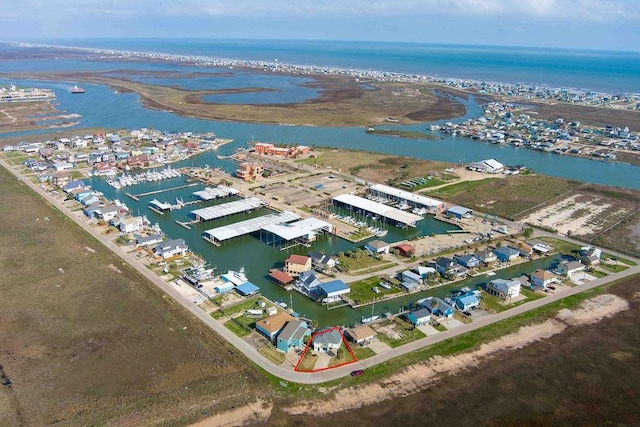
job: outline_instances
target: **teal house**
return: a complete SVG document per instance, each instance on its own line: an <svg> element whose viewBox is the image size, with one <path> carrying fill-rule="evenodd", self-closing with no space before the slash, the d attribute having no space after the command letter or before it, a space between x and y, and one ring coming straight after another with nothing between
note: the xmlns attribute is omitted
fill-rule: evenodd
<svg viewBox="0 0 640 427"><path fill-rule="evenodd" d="M287 353L292 348L301 348L304 346L305 338L311 336L311 331L305 321L294 319L289 321L278 335L276 339L276 345L277 349Z"/></svg>

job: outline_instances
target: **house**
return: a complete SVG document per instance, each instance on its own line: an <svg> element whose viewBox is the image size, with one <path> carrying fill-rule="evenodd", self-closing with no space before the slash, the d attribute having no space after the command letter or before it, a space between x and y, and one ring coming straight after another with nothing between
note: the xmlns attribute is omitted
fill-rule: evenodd
<svg viewBox="0 0 640 427"><path fill-rule="evenodd" d="M74 190L80 188L88 188L88 186L81 180L74 180L76 181L71 181L64 185L63 190L67 193L69 193Z"/></svg>
<svg viewBox="0 0 640 427"><path fill-rule="evenodd" d="M61 162L59 163L55 163L51 166L58 172L60 172L73 169L74 166L73 163L65 162Z"/></svg>
<svg viewBox="0 0 640 427"><path fill-rule="evenodd" d="M264 171L264 165L259 163L247 162L243 162L238 165L238 168L235 172L235 176L245 181L254 181L263 175Z"/></svg>
<svg viewBox="0 0 640 427"><path fill-rule="evenodd" d="M307 255L311 258L312 268L322 271L334 268L336 266L337 262L335 258L317 251L310 251Z"/></svg>
<svg viewBox="0 0 640 427"><path fill-rule="evenodd" d="M297 285L305 294L310 295L317 293L321 284L315 272L313 271L304 271L298 276Z"/></svg>
<svg viewBox="0 0 640 427"><path fill-rule="evenodd" d="M58 172L53 174L52 179L52 184L57 188L62 188L66 185L71 181L71 176L69 173L65 172Z"/></svg>
<svg viewBox="0 0 640 427"><path fill-rule="evenodd" d="M551 284L559 281L558 277L554 274L546 270L537 270L530 275L530 279L533 286L545 289Z"/></svg>
<svg viewBox="0 0 640 427"><path fill-rule="evenodd" d="M405 282L413 283L417 285L422 284L422 278L420 275L409 270L408 270L401 272L401 276L400 281Z"/></svg>
<svg viewBox="0 0 640 427"><path fill-rule="evenodd" d="M531 247L533 251L542 254L546 254L552 249L551 245L548 244L544 242L537 240L532 240L527 242L527 244Z"/></svg>
<svg viewBox="0 0 640 427"><path fill-rule="evenodd" d="M119 228L122 233L130 233L142 230L143 224L143 218L139 216L137 217L131 217L123 219L119 224Z"/></svg>
<svg viewBox="0 0 640 427"><path fill-rule="evenodd" d="M405 243L394 246L394 249L397 249L402 256L406 257L410 257L414 255L415 253L415 249L412 245Z"/></svg>
<svg viewBox="0 0 640 427"><path fill-rule="evenodd" d="M341 333L336 327L327 331L323 331L318 333L313 336L313 347L314 351L319 352L336 352L341 347L343 339Z"/></svg>
<svg viewBox="0 0 640 427"><path fill-rule="evenodd" d="M446 211L446 214L452 217L460 220L464 219L468 219L473 217L473 210L460 206L451 206L453 207L449 207Z"/></svg>
<svg viewBox="0 0 640 427"><path fill-rule="evenodd" d="M162 242L163 236L162 234L154 234L147 236L138 238L136 241L136 245L140 247L145 246L155 245L156 244Z"/></svg>
<svg viewBox="0 0 640 427"><path fill-rule="evenodd" d="M320 293L322 298L326 298L332 300L338 299L340 295L346 294L350 292L350 287L345 283L341 280L334 280L329 282L321 283L319 287L320 289Z"/></svg>
<svg viewBox="0 0 640 427"><path fill-rule="evenodd" d="M292 348L301 348L304 346L306 337L311 336L311 331L306 322L296 319L288 321L276 338L276 347L277 349L286 353Z"/></svg>
<svg viewBox="0 0 640 427"><path fill-rule="evenodd" d="M436 269L433 267L428 267L419 265L416 269L417 274L423 279L423 281L427 279L429 276L437 273Z"/></svg>
<svg viewBox="0 0 640 427"><path fill-rule="evenodd" d="M375 254L388 254L390 249L390 245L387 243L383 241L379 240L373 240L365 244L365 249L369 251L370 253Z"/></svg>
<svg viewBox="0 0 640 427"><path fill-rule="evenodd" d="M469 292L464 294L453 299L452 301L456 309L463 311L467 311L475 308L479 306L480 302L479 298L473 292Z"/></svg>
<svg viewBox="0 0 640 427"><path fill-rule="evenodd" d="M455 256L454 259L457 263L469 269L475 268L479 266L480 262L481 261L472 254L464 254L466 255L459 256Z"/></svg>
<svg viewBox="0 0 640 427"><path fill-rule="evenodd" d="M584 271L586 266L579 261L561 261L557 267L557 272L564 276L569 277L578 272Z"/></svg>
<svg viewBox="0 0 640 427"><path fill-rule="evenodd" d="M424 308L419 308L421 309L410 311L406 316L410 323L417 327L428 323L431 319L431 313L428 309Z"/></svg>
<svg viewBox="0 0 640 427"><path fill-rule="evenodd" d="M188 247L183 239L173 239L162 242L155 247L154 252L156 256L160 256L165 259L170 258L174 256L180 255L184 256L188 251Z"/></svg>
<svg viewBox="0 0 640 427"><path fill-rule="evenodd" d="M494 279L488 283L486 288L488 293L492 295L497 296L503 299L511 298L516 297L520 295L521 284L519 280Z"/></svg>
<svg viewBox="0 0 640 427"><path fill-rule="evenodd" d="M484 250L478 251L475 255L475 256L481 263L486 264L490 264L497 261L497 257L495 253L493 251L484 249L486 250Z"/></svg>
<svg viewBox="0 0 640 427"><path fill-rule="evenodd" d="M429 310L433 317L442 317L449 318L453 316L454 312L453 306L441 299L436 297L428 297L423 300L419 301L419 305Z"/></svg>
<svg viewBox="0 0 640 427"><path fill-rule="evenodd" d="M504 246L506 247L502 247L494 249L494 253L495 253L498 260L502 262L508 262L515 259L519 257L519 251L515 249L508 246Z"/></svg>
<svg viewBox="0 0 640 427"><path fill-rule="evenodd" d="M301 272L311 270L312 266L311 258L307 256L292 254L285 261L283 270L285 274L287 274L292 277L298 277Z"/></svg>
<svg viewBox="0 0 640 427"><path fill-rule="evenodd" d="M97 202L95 203L90 205L86 207L83 211L86 216L90 218L94 218L96 215L95 213L101 208L103 207L102 203Z"/></svg>
<svg viewBox="0 0 640 427"><path fill-rule="evenodd" d="M532 255L533 255L534 251L532 247L526 243L520 242L514 249L518 250L521 257L528 257Z"/></svg>
<svg viewBox="0 0 640 427"><path fill-rule="evenodd" d="M255 322L255 326L257 331L273 342L275 337L283 330L286 324L294 319L290 314L284 311L279 311L275 314Z"/></svg>
<svg viewBox="0 0 640 427"><path fill-rule="evenodd" d="M349 339L355 343L360 345L364 345L368 343L375 338L376 332L372 328L367 325L362 325L357 327L345 330L345 336Z"/></svg>
<svg viewBox="0 0 640 427"><path fill-rule="evenodd" d="M459 264L452 259L447 257L439 257L436 261L435 265L435 269L444 277L451 275L456 277L465 275L468 270L464 267Z"/></svg>
<svg viewBox="0 0 640 427"><path fill-rule="evenodd" d="M591 246L582 247L580 253L582 257L586 257L591 265L596 265L600 264L602 251L601 250Z"/></svg>
<svg viewBox="0 0 640 427"><path fill-rule="evenodd" d="M100 220L109 221L113 219L118 213L122 211L122 207L115 204L113 204L108 206L102 207L95 211L94 215Z"/></svg>

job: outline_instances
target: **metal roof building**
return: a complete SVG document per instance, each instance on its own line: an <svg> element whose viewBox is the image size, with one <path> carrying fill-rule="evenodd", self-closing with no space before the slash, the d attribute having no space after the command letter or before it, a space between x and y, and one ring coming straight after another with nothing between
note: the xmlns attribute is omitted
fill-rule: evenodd
<svg viewBox="0 0 640 427"><path fill-rule="evenodd" d="M323 231L332 232L334 227L331 223L314 218L306 219L286 224L281 223L277 224L272 224L262 227L262 230L272 237L266 241L269 243L275 243L279 241L284 241L288 242L296 240L301 240L305 242L313 241L318 233Z"/></svg>
<svg viewBox="0 0 640 427"><path fill-rule="evenodd" d="M271 214L211 229L204 232L203 238L215 244L237 237L259 231L266 226L274 224L288 223L300 219L300 216L295 213L288 211Z"/></svg>
<svg viewBox="0 0 640 427"><path fill-rule="evenodd" d="M206 221L221 218L227 216L252 210L266 205L266 202L258 198L252 197L248 198L195 210L191 212L199 221Z"/></svg>
<svg viewBox="0 0 640 427"><path fill-rule="evenodd" d="M211 200L239 194L239 191L233 188L222 185L218 185L216 188L208 187L202 190L191 193L196 197L204 201L208 201Z"/></svg>
<svg viewBox="0 0 640 427"><path fill-rule="evenodd" d="M335 197L331 200L340 204L353 207L385 218L409 226L415 226L417 222L424 217L395 208L354 195L348 194L344 194Z"/></svg>
<svg viewBox="0 0 640 427"><path fill-rule="evenodd" d="M398 201L399 200L407 202L410 206L414 207L425 208L431 210L441 210L446 206L445 202L406 191L392 187L380 184L377 184L370 187L368 191L372 194L375 195Z"/></svg>

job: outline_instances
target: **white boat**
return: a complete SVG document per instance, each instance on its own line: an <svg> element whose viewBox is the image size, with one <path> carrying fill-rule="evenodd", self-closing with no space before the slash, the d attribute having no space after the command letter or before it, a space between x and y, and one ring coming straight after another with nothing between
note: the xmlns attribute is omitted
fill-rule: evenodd
<svg viewBox="0 0 640 427"><path fill-rule="evenodd" d="M258 309L249 309L244 312L248 315L253 316L262 316L263 312L262 310Z"/></svg>
<svg viewBox="0 0 640 427"><path fill-rule="evenodd" d="M388 234L388 230L384 229L385 230L380 230L374 234L378 237L383 237L387 235Z"/></svg>
<svg viewBox="0 0 640 427"><path fill-rule="evenodd" d="M378 315L372 315L374 316L366 317L362 318L361 321L363 324L370 323L380 318L380 316Z"/></svg>

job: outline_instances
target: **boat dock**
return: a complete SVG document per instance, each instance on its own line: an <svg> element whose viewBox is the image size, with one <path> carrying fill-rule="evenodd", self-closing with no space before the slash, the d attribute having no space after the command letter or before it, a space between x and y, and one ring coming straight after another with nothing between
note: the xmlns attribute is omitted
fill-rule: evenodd
<svg viewBox="0 0 640 427"><path fill-rule="evenodd" d="M137 201L139 198L151 195L159 194L162 193L191 187L201 185L198 183L189 183L191 184L187 184L180 186L163 189L156 190L143 193L140 193L135 195L131 195L128 193L126 193L127 195Z"/></svg>
<svg viewBox="0 0 640 427"><path fill-rule="evenodd" d="M186 229L190 231L191 227L190 225L198 221L183 221L175 220L175 224L176 223Z"/></svg>

